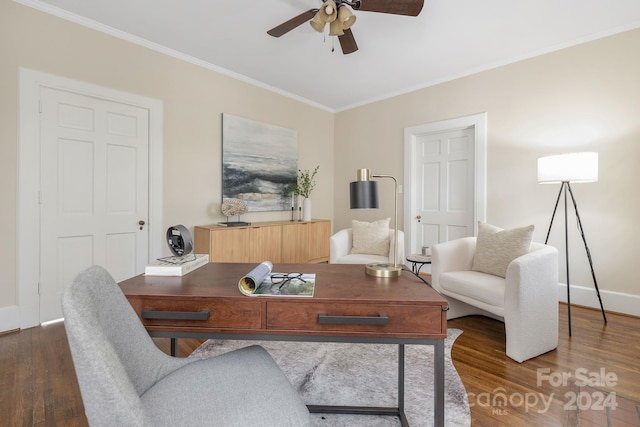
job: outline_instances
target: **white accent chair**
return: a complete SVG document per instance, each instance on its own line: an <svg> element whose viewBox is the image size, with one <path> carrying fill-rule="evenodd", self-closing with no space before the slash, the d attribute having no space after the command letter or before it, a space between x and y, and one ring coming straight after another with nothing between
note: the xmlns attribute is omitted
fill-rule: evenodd
<svg viewBox="0 0 640 427"><path fill-rule="evenodd" d="M87 418L91 426L203 426L208 425L231 426L311 426L311 420L307 407L273 359L261 346L250 346L208 359L171 357L159 350L146 331L132 307L114 280L104 268L94 266L79 274L77 278L64 289L62 300L65 326Z"/></svg>
<svg viewBox="0 0 640 427"><path fill-rule="evenodd" d="M476 237L469 237L433 245L432 250L432 286L449 300L448 319L477 314L494 318L504 322L506 335L506 355L516 361L521 362L552 350L558 346L558 252L556 248L538 243L531 243L530 252L515 259L508 265L505 278L472 270L473 260L476 249Z"/></svg>
<svg viewBox="0 0 640 427"><path fill-rule="evenodd" d="M330 237L330 258L329 263L334 264L347 264L394 263L394 256L393 252L395 237L395 229L389 229L390 237L390 245L389 256L374 255L368 254L351 254L350 252L353 245L353 232L351 227L337 232ZM404 262L404 232L398 229L398 251L397 262L401 266Z"/></svg>

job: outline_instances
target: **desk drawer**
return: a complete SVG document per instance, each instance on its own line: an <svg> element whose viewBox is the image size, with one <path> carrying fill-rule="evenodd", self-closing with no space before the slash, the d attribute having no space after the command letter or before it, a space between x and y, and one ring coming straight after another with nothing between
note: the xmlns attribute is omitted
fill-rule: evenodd
<svg viewBox="0 0 640 427"><path fill-rule="evenodd" d="M231 328L260 329L262 324L261 304L257 301L249 301L229 303L220 299L214 301L205 299L199 300L183 300L172 298L144 298L137 300L130 298L131 303L145 326L198 327Z"/></svg>
<svg viewBox="0 0 640 427"><path fill-rule="evenodd" d="M363 332L407 333L428 334L440 334L442 330L442 312L440 306L429 307L405 305L369 304L297 303L293 304L268 301L267 306L267 329L326 331Z"/></svg>

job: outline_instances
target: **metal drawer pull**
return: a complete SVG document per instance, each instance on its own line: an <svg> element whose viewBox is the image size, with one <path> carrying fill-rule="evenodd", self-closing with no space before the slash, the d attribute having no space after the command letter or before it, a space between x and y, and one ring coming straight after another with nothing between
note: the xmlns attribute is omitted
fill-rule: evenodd
<svg viewBox="0 0 640 427"><path fill-rule="evenodd" d="M210 310L203 310L198 312L178 311L160 311L149 309L144 309L141 314L143 319L152 319L175 320L208 320L210 316Z"/></svg>
<svg viewBox="0 0 640 427"><path fill-rule="evenodd" d="M318 316L318 320L320 324L343 324L366 325L386 325L389 319L387 314L382 313L377 316L338 316L328 315L324 313L320 313Z"/></svg>

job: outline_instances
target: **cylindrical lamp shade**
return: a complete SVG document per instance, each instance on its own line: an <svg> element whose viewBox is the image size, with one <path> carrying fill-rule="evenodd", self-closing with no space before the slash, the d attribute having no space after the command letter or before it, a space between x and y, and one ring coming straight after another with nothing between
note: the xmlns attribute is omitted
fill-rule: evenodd
<svg viewBox="0 0 640 427"><path fill-rule="evenodd" d="M377 181L355 181L350 183L350 209L360 209L377 208L379 207L378 200Z"/></svg>
<svg viewBox="0 0 640 427"><path fill-rule="evenodd" d="M572 182L576 183L593 182L598 181L598 152L581 152L543 157L538 159L538 183L545 183Z"/></svg>

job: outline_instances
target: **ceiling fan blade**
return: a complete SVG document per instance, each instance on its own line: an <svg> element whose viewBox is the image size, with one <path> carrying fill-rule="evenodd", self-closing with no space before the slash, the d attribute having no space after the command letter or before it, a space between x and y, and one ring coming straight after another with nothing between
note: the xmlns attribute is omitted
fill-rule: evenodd
<svg viewBox="0 0 640 427"><path fill-rule="evenodd" d="M351 29L343 29L344 34L339 36L338 37L341 47L344 55L349 54L354 52L358 50L358 47L352 32Z"/></svg>
<svg viewBox="0 0 640 427"><path fill-rule="evenodd" d="M270 35L274 37L279 37L283 35L312 19L318 11L318 9L310 9L291 19L273 28L266 32Z"/></svg>
<svg viewBox="0 0 640 427"><path fill-rule="evenodd" d="M394 14L412 16L417 16L421 11L424 4L424 0L358 0L353 8L357 10Z"/></svg>

